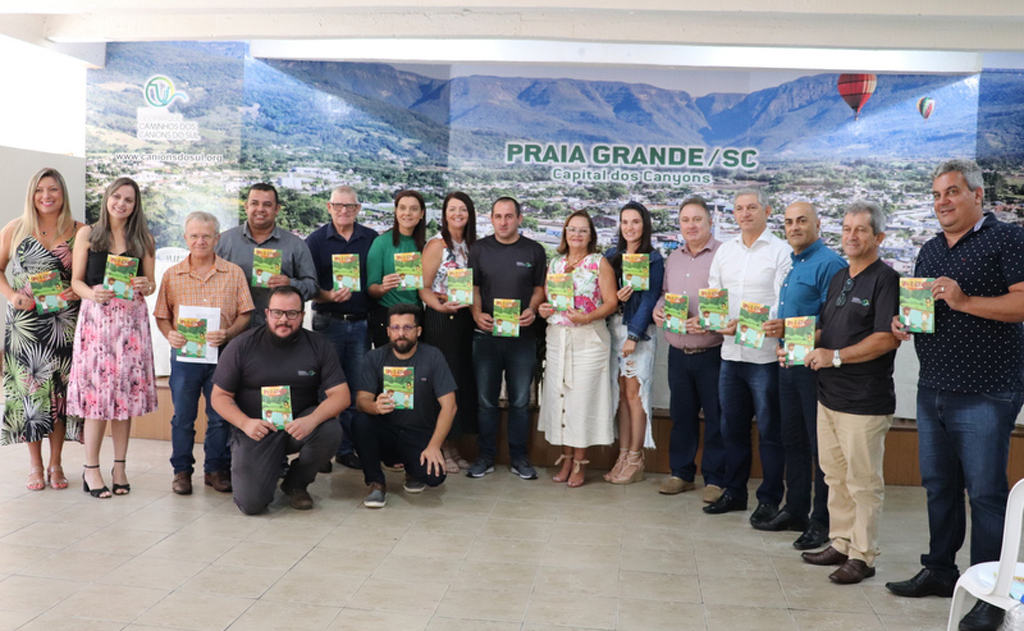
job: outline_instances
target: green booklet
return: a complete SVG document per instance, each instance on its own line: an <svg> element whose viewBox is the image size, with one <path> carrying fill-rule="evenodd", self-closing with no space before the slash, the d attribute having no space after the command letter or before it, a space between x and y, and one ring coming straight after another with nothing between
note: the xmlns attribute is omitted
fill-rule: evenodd
<svg viewBox="0 0 1024 631"><path fill-rule="evenodd" d="M278 250L262 248L255 248L254 251L252 273L252 286L257 287L269 287L268 283L271 276L281 273L282 267L282 253Z"/></svg>
<svg viewBox="0 0 1024 631"><path fill-rule="evenodd" d="M728 289L723 289L704 288L699 290L699 299L698 304L699 322L702 328L711 331L724 329L729 319L729 312Z"/></svg>
<svg viewBox="0 0 1024 631"><path fill-rule="evenodd" d="M133 301L135 293L131 285L131 281L137 274L139 263L139 258L108 255L105 268L103 288L112 290L116 298Z"/></svg>
<svg viewBox="0 0 1024 631"><path fill-rule="evenodd" d="M384 366L383 371L383 389L393 400L396 410L414 410L414 367L398 367Z"/></svg>
<svg viewBox="0 0 1024 631"><path fill-rule="evenodd" d="M516 299L494 299L493 304L493 329L492 334L497 337L519 337L520 333L520 329L519 318L521 314L520 304L520 300Z"/></svg>
<svg viewBox="0 0 1024 631"><path fill-rule="evenodd" d="M177 327L179 332L185 337L186 341L185 345L176 352L179 357L198 358L205 358L207 345L206 337L207 329L207 320L199 318L185 318L179 317Z"/></svg>
<svg viewBox="0 0 1024 631"><path fill-rule="evenodd" d="M814 349L816 328L816 316L806 316L804 317L791 317L785 319L784 341L786 352L786 366L803 366L807 353Z"/></svg>
<svg viewBox="0 0 1024 631"><path fill-rule="evenodd" d="M423 280L422 257L419 252L411 252L407 253L395 253L394 257L395 273L399 274L400 278L400 282L399 289L404 290L419 289L423 287Z"/></svg>
<svg viewBox="0 0 1024 631"><path fill-rule="evenodd" d="M674 333L681 334L686 334L685 326L685 322L688 318L688 296L680 294L666 293L664 307L664 321L663 326L664 330Z"/></svg>
<svg viewBox="0 0 1024 631"><path fill-rule="evenodd" d="M900 323L907 326L907 331L911 333L934 333L935 321L935 307L931 289L934 278L900 278L899 315Z"/></svg>
<svg viewBox="0 0 1024 631"><path fill-rule="evenodd" d="M29 275L29 286L35 301L37 313L41 314L54 313L66 308L68 303L61 296L65 289L62 283L60 276L56 270Z"/></svg>
<svg viewBox="0 0 1024 631"><path fill-rule="evenodd" d="M292 411L290 391L290 386L262 386L261 391L261 398L263 419L273 424L279 429L284 429L286 424L292 421Z"/></svg>
<svg viewBox="0 0 1024 631"><path fill-rule="evenodd" d="M637 291L650 289L650 255L645 253L635 253L637 254L624 253L622 256L622 287L630 286Z"/></svg>
<svg viewBox="0 0 1024 631"><path fill-rule="evenodd" d="M564 273L549 273L546 279L546 287L548 296L548 300L555 312L562 312L570 310L574 308L574 286L572 274Z"/></svg>
<svg viewBox="0 0 1024 631"><path fill-rule="evenodd" d="M361 292L360 260L357 254L333 254L332 261L333 286L334 290L348 289L354 292Z"/></svg>
<svg viewBox="0 0 1024 631"><path fill-rule="evenodd" d="M447 301L453 304L460 305L473 305L473 270L468 268L454 269L450 267L447 271Z"/></svg>
<svg viewBox="0 0 1024 631"><path fill-rule="evenodd" d="M755 348L761 348L765 335L761 327L769 318L770 307L759 303L742 301L735 336L735 342L740 345Z"/></svg>

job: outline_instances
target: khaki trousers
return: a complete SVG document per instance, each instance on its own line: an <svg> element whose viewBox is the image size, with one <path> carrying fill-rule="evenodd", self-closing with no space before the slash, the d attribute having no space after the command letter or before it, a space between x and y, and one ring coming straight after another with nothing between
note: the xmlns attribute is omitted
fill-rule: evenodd
<svg viewBox="0 0 1024 631"><path fill-rule="evenodd" d="M837 412L818 403L817 429L820 465L829 489L828 506L832 546L838 551L871 566L879 553L877 545L878 529L884 497L883 461L885 436L892 423L893 415L862 415Z"/></svg>

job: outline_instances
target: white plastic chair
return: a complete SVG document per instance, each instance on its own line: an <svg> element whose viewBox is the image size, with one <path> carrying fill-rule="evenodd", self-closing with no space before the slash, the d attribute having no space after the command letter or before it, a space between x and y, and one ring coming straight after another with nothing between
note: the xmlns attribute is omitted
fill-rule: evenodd
<svg viewBox="0 0 1024 631"><path fill-rule="evenodd" d="M1010 491L1005 514L1001 552L999 561L979 563L968 568L960 577L956 584L953 596L947 630L955 631L964 613L963 608L966 595L969 593L978 599L1006 610L1021 602L1010 595L1016 577L1024 577L1024 563L1017 562L1021 542L1022 522L1024 518L1024 480L1020 480ZM1019 592L1024 578L1016 578L1018 584L1014 592Z"/></svg>

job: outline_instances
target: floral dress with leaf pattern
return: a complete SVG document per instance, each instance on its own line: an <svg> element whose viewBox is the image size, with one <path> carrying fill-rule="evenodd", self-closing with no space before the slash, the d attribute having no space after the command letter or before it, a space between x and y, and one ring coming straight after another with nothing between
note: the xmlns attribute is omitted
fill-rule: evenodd
<svg viewBox="0 0 1024 631"><path fill-rule="evenodd" d="M38 314L35 309L28 311L14 309L9 303L6 311L3 384L5 397L2 424L0 428L0 445L40 441L52 432L56 421L65 421L65 437L69 440L81 441L81 418L66 415L66 396L72 362L72 351L80 301L70 301L66 308L51 314ZM27 296L33 296L27 279L32 275L53 270L58 272L64 287L70 286L73 238L49 251L31 235L21 241L11 259L9 269L13 289Z"/></svg>

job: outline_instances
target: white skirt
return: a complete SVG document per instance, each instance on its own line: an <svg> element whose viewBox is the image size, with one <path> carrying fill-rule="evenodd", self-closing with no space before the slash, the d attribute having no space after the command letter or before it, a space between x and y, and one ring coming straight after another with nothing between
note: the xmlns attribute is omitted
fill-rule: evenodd
<svg viewBox="0 0 1024 631"><path fill-rule="evenodd" d="M545 368L539 415L538 427L550 444L581 448L597 445L610 445L614 440L614 417L608 357L610 352L610 339L606 323L601 320L587 325L572 327L557 325L548 325Z"/></svg>
<svg viewBox="0 0 1024 631"><path fill-rule="evenodd" d="M651 394L656 351L657 332L654 324L649 325L646 333L650 339L646 341L642 340L637 343L635 351L627 358L621 356L621 351L628 337L628 330L620 314L616 314L609 318L609 330L611 341L611 390L614 404L617 411L620 396L618 376L634 378L639 381L641 400L646 418L644 448L655 448L652 431L651 414ZM618 428L616 423L616 434Z"/></svg>

